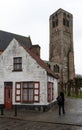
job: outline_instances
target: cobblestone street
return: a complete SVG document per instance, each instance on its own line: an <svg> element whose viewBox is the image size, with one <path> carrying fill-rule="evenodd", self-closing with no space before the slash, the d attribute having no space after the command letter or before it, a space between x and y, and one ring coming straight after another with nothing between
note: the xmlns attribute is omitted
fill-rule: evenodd
<svg viewBox="0 0 82 130"><path fill-rule="evenodd" d="M0 130L82 130L82 127L76 126L74 126L64 125L65 124L61 125L62 124L49 123L38 122L26 121L20 120L6 119L2 118L2 120L0 117Z"/></svg>
<svg viewBox="0 0 82 130"><path fill-rule="evenodd" d="M50 111L46 112L36 112L23 110L18 111L17 115L15 118L14 113L13 111L4 111L4 115L0 115L0 130L82 130L82 99L76 99L66 98L65 105L66 115L63 115L59 116L58 113L58 107L59 106L55 105L54 106Z"/></svg>

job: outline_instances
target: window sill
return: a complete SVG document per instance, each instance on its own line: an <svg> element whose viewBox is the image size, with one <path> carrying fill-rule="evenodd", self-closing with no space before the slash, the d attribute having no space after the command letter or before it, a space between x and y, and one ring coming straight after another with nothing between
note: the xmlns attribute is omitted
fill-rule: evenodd
<svg viewBox="0 0 82 130"><path fill-rule="evenodd" d="M30 102L22 101L22 104L34 104L34 102Z"/></svg>
<svg viewBox="0 0 82 130"><path fill-rule="evenodd" d="M23 70L12 70L12 72L21 72Z"/></svg>

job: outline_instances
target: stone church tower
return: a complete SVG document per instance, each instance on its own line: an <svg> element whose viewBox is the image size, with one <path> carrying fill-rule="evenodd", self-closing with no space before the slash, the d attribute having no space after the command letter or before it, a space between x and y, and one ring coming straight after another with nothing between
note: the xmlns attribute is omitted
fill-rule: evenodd
<svg viewBox="0 0 82 130"><path fill-rule="evenodd" d="M61 9L59 9L54 13L50 16L49 22L50 32L50 36L49 53L49 63L52 70L58 75L59 75L59 80L64 83L66 83L70 80L73 80L75 76L74 60L74 56L73 41L73 18L72 14L71 14L68 12L60 8Z"/></svg>

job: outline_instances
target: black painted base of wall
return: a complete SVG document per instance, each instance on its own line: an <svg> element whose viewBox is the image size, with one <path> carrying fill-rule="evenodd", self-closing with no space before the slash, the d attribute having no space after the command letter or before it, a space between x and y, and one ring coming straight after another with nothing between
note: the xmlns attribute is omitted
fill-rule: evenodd
<svg viewBox="0 0 82 130"><path fill-rule="evenodd" d="M13 108L16 109L20 109L33 110L38 111L45 112L49 110L54 106L55 102L52 103L48 105L22 105L24 104L18 105L13 105Z"/></svg>
<svg viewBox="0 0 82 130"><path fill-rule="evenodd" d="M49 110L54 106L55 102L52 103L47 105L30 105L26 104L28 105L20 104L22 105L17 104L12 106L12 109L19 110L17 109L22 109L31 110L38 111L45 112ZM4 104L0 104L0 109L2 109L0 110L5 109Z"/></svg>

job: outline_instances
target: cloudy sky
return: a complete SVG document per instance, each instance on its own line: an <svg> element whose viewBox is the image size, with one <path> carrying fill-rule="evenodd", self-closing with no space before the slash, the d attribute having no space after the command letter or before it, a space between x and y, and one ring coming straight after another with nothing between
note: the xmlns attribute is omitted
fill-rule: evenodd
<svg viewBox="0 0 82 130"><path fill-rule="evenodd" d="M41 58L45 60L48 60L49 56L49 20L49 16L60 8L61 8L73 14L73 32L74 50L75 68L76 75L77 74L81 74L82 76L82 0L0 0L0 30L6 31L18 34L25 36L30 36L33 44L39 44L41 47Z"/></svg>

